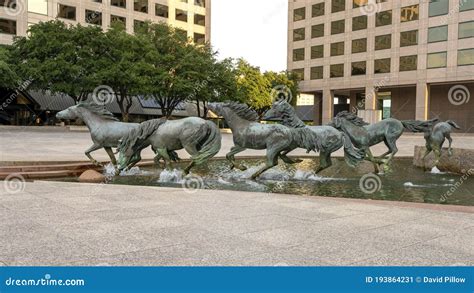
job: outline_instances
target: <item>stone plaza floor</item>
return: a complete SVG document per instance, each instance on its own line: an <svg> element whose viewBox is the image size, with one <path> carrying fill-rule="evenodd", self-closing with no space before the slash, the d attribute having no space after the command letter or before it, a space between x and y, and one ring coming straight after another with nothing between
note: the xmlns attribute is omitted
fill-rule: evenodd
<svg viewBox="0 0 474 293"><path fill-rule="evenodd" d="M35 181L26 183L23 191L11 193L4 181L0 183L0 265L77 265L81 266L108 265L197 266L220 265L246 266L323 265L474 265L474 207L468 207L314 197L261 193L202 190L190 193L182 189ZM83 151L90 145L89 133L56 131L15 131L0 129L0 161L84 161ZM413 156L413 145L423 145L423 136L405 135L399 142L401 156ZM474 148L474 136L454 136L456 148ZM231 135L224 134L222 155L231 147ZM245 156L262 155L262 152L248 151ZM107 159L105 153L98 152L98 159ZM377 147L375 153L383 152L384 148ZM295 151L297 156L305 151Z"/></svg>

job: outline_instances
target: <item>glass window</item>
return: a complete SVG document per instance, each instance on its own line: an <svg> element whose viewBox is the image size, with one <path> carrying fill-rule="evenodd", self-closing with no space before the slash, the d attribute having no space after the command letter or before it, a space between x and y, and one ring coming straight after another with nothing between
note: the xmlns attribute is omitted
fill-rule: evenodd
<svg viewBox="0 0 474 293"><path fill-rule="evenodd" d="M375 74L382 73L390 73L391 65L391 59L389 58L386 58L382 59L378 59L374 60L374 72Z"/></svg>
<svg viewBox="0 0 474 293"><path fill-rule="evenodd" d="M28 0L28 12L36 13L46 15L48 14L48 1L46 0Z"/></svg>
<svg viewBox="0 0 474 293"><path fill-rule="evenodd" d="M359 62L352 62L351 67L351 75L354 76L361 75L365 75L366 73L366 61L361 61Z"/></svg>
<svg viewBox="0 0 474 293"><path fill-rule="evenodd" d="M443 25L445 26L432 27L428 29L428 43L431 43L443 41L447 41L448 37L448 27L447 25Z"/></svg>
<svg viewBox="0 0 474 293"><path fill-rule="evenodd" d="M345 29L345 19L331 22L331 35L342 33L344 33Z"/></svg>
<svg viewBox="0 0 474 293"><path fill-rule="evenodd" d="M400 35L400 47L404 47L408 46L417 45L418 43L418 30L414 30L412 31L401 32Z"/></svg>
<svg viewBox="0 0 474 293"><path fill-rule="evenodd" d="M330 66L330 77L332 78L339 77L343 77L344 75L344 64L334 64Z"/></svg>
<svg viewBox="0 0 474 293"><path fill-rule="evenodd" d="M316 46L312 46L311 49L311 59L323 58L324 56L324 45L318 45Z"/></svg>
<svg viewBox="0 0 474 293"><path fill-rule="evenodd" d="M354 17L352 20L352 31L355 31L365 29L367 28L367 15L361 15L363 16Z"/></svg>
<svg viewBox="0 0 474 293"><path fill-rule="evenodd" d="M306 15L305 11L306 13L305 7L300 8L296 9L294 11L294 21L298 21L306 19L305 18L305 13Z"/></svg>
<svg viewBox="0 0 474 293"><path fill-rule="evenodd" d="M126 0L111 0L111 6L114 6L122 8L126 8Z"/></svg>
<svg viewBox="0 0 474 293"><path fill-rule="evenodd" d="M300 48L298 49L294 49L293 52L293 61L303 61L305 58L305 50L304 48Z"/></svg>
<svg viewBox="0 0 474 293"><path fill-rule="evenodd" d="M205 44L206 40L205 42L205 35L203 34L198 33L194 33L194 43L197 44L201 45Z"/></svg>
<svg viewBox="0 0 474 293"><path fill-rule="evenodd" d="M361 7L367 5L368 5L368 4L370 0L353 0L353 8L356 8ZM381 3L386 2L389 0L376 0L375 3Z"/></svg>
<svg viewBox="0 0 474 293"><path fill-rule="evenodd" d="M293 32L293 41L300 41L305 39L305 28L300 28L298 29L294 29Z"/></svg>
<svg viewBox="0 0 474 293"><path fill-rule="evenodd" d="M357 53L366 52L367 50L367 39L365 38L361 39L352 40L352 53Z"/></svg>
<svg viewBox="0 0 474 293"><path fill-rule="evenodd" d="M379 50L390 49L391 47L391 34L386 34L388 35L384 35L376 36L375 39L375 50Z"/></svg>
<svg viewBox="0 0 474 293"><path fill-rule="evenodd" d="M111 23L119 22L123 23L124 26L126 26L126 17L119 16L115 15L111 15Z"/></svg>
<svg viewBox="0 0 474 293"><path fill-rule="evenodd" d="M316 67L311 67L311 69L310 76L311 80L323 79L323 66L318 66Z"/></svg>
<svg viewBox="0 0 474 293"><path fill-rule="evenodd" d="M0 33L3 34L7 34L16 35L17 33L17 25L16 21L8 19L0 19Z"/></svg>
<svg viewBox="0 0 474 293"><path fill-rule="evenodd" d="M314 38L323 37L324 35L324 24L317 24L319 25L314 25L312 26L312 30L311 37Z"/></svg>
<svg viewBox="0 0 474 293"><path fill-rule="evenodd" d="M345 0L332 0L331 11L333 13L346 10L345 9Z"/></svg>
<svg viewBox="0 0 474 293"><path fill-rule="evenodd" d="M401 8L401 22L406 22L416 20L420 19L419 18L419 4L415 5L404 7Z"/></svg>
<svg viewBox="0 0 474 293"><path fill-rule="evenodd" d="M102 13L98 11L87 10L86 8L85 13L85 22L88 23L97 25L102 26Z"/></svg>
<svg viewBox="0 0 474 293"><path fill-rule="evenodd" d="M323 2L321 3L319 3L312 5L312 17L316 17L321 16L325 14L325 3Z"/></svg>
<svg viewBox="0 0 474 293"><path fill-rule="evenodd" d="M160 4L156 3L155 6L155 15L158 16L165 18L169 18L169 9L167 5Z"/></svg>
<svg viewBox="0 0 474 293"><path fill-rule="evenodd" d="M194 0L194 5L201 7L206 7L206 3L205 0Z"/></svg>
<svg viewBox="0 0 474 293"><path fill-rule="evenodd" d="M134 11L142 12L144 13L148 13L148 0L134 0Z"/></svg>
<svg viewBox="0 0 474 293"><path fill-rule="evenodd" d="M429 7L429 17L448 14L449 10L449 0L430 0Z"/></svg>
<svg viewBox="0 0 474 293"><path fill-rule="evenodd" d="M331 56L335 56L344 55L344 42L338 42L336 43L332 43L331 46Z"/></svg>
<svg viewBox="0 0 474 293"><path fill-rule="evenodd" d="M297 77L300 81L305 79L304 69L302 68L298 68L300 69L294 69L293 72Z"/></svg>
<svg viewBox="0 0 474 293"><path fill-rule="evenodd" d="M459 24L459 36L458 34L459 39L466 38L474 37L474 21L470 21L468 22L464 22Z"/></svg>
<svg viewBox="0 0 474 293"><path fill-rule="evenodd" d="M180 21L187 22L188 18L188 14L187 11L179 9L176 9L175 14L175 19Z"/></svg>
<svg viewBox="0 0 474 293"><path fill-rule="evenodd" d="M392 11L390 10L388 11L384 11L377 13L376 14L376 26L378 27L392 24Z"/></svg>
<svg viewBox="0 0 474 293"><path fill-rule="evenodd" d="M473 10L474 8L474 0L459 0L460 2L460 6L459 10L462 11Z"/></svg>
<svg viewBox="0 0 474 293"><path fill-rule="evenodd" d="M62 5L64 4L59 4L57 17L66 19L75 20L76 20L76 8L72 6Z"/></svg>
<svg viewBox="0 0 474 293"><path fill-rule="evenodd" d="M205 19L206 19L204 15L198 14L194 14L194 24L196 25L205 26L205 21L206 23Z"/></svg>
<svg viewBox="0 0 474 293"><path fill-rule="evenodd" d="M414 55L410 56L404 56L400 57L400 70L398 71L408 71L417 70L417 55Z"/></svg>
<svg viewBox="0 0 474 293"><path fill-rule="evenodd" d="M436 53L429 53L427 56L427 68L437 68L446 67L447 65L447 52L440 52Z"/></svg>
<svg viewBox="0 0 474 293"><path fill-rule="evenodd" d="M465 49L463 50L459 50L458 53L458 65L473 65L474 63L474 49Z"/></svg>

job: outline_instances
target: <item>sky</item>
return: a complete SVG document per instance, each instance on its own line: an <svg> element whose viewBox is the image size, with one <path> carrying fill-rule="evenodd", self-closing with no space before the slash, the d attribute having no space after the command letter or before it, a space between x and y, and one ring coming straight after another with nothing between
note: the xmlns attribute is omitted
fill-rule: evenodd
<svg viewBox="0 0 474 293"><path fill-rule="evenodd" d="M264 71L270 70L277 71L287 70L287 14L288 0L238 0L234 1L226 0L213 0L211 8L211 43L214 49L219 52L219 58L222 59L229 57L236 58L242 57L255 66L259 66Z"/></svg>

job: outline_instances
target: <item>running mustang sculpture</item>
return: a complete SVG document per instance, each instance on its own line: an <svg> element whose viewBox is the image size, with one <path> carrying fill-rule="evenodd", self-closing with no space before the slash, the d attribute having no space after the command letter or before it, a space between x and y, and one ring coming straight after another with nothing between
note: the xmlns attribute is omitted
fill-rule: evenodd
<svg viewBox="0 0 474 293"><path fill-rule="evenodd" d="M116 158L112 149L118 146L120 139L132 130L137 128L139 125L135 123L125 123L121 122L110 112L102 106L92 103L82 102L78 104L60 112L56 116L57 118L62 120L81 119L89 129L93 143L91 147L85 151L85 155L89 158L92 163L100 166L101 164L91 156L91 153L100 149L104 148L110 158L113 165L117 164Z"/></svg>
<svg viewBox="0 0 474 293"><path fill-rule="evenodd" d="M445 122L441 122L437 124L428 131L426 131L424 136L426 143L426 151L423 158L423 162L430 153L433 152L435 156L435 161L432 167L437 167L439 163L441 156L441 151L444 143L447 139L449 143L448 150L448 156L452 157L452 142L451 133L453 130L453 128L460 130L461 129L453 120L449 120ZM425 164L425 169L427 169L426 166Z"/></svg>
<svg viewBox="0 0 474 293"><path fill-rule="evenodd" d="M330 125L342 131L349 136L355 147L364 150L367 156L367 160L373 163L376 172L379 173L379 164L382 164L384 171L390 171L390 164L393 158L398 151L396 142L400 137L405 129L414 132L425 132L433 126L439 120L437 119L426 121L400 121L392 118L386 119L374 124L370 125L353 113L344 111L337 114ZM370 150L370 146L381 143L383 141L388 148L388 151L376 159Z"/></svg>
<svg viewBox="0 0 474 293"><path fill-rule="evenodd" d="M191 156L191 163L185 168L184 173L189 174L190 170L196 165L203 164L218 153L221 147L221 136L220 131L214 123L197 117L191 117L178 120L168 120L164 118L146 121L138 125L138 127L125 134L120 143L118 149L120 153L119 158L119 171L129 169L141 160L140 154L142 150L151 145L156 155L155 161L164 160L167 167L170 167L171 162L179 159L174 151L176 151L184 148Z"/></svg>
<svg viewBox="0 0 474 293"><path fill-rule="evenodd" d="M281 124L293 128L306 128L312 131L315 135L314 137L321 143L320 156L320 165L316 172L318 173L332 165L331 154L344 146L344 151L346 163L351 166L354 167L365 158L365 154L363 151L355 149L348 135L338 130L331 126L308 126L298 117L294 108L283 99L274 102L271 109L266 112L264 119L270 119L281 118Z"/></svg>
<svg viewBox="0 0 474 293"><path fill-rule="evenodd" d="M286 156L287 153L301 146L308 151L319 151L320 145L316 135L311 131L305 128L290 128L283 125L276 124L272 125L262 124L258 122L259 118L257 113L246 105L234 102L226 102L222 103L209 103L208 108L225 119L232 131L234 145L226 156L227 160L231 163L231 168L237 168L244 171L245 167L235 163L235 155L248 149L252 149L261 150L266 149L266 165L252 175L250 179L255 179L267 170L277 165L279 157L286 163L292 164L300 162L291 159Z"/></svg>

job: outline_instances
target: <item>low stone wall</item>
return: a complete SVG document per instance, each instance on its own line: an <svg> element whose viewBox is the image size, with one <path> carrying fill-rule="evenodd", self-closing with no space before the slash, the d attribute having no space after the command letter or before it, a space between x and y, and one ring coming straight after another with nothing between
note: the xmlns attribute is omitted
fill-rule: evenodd
<svg viewBox="0 0 474 293"><path fill-rule="evenodd" d="M442 153L441 159L438 167L441 171L445 171L463 174L472 169L474 169L474 150L463 149L459 149L453 148L453 155L449 158L447 148L443 148ZM426 148L423 146L415 146L415 150L414 154L413 163L416 166L421 168L425 167L431 168L434 163L434 155L432 152L426 159L423 163L423 157L425 153Z"/></svg>

